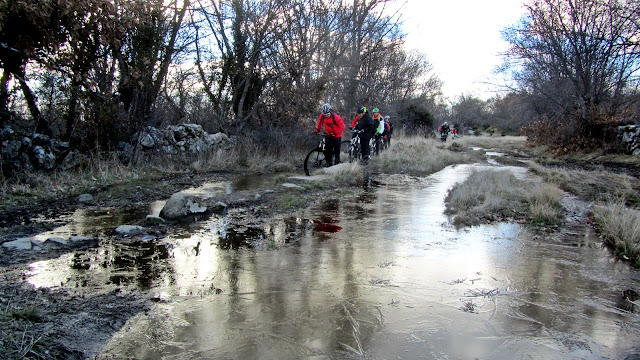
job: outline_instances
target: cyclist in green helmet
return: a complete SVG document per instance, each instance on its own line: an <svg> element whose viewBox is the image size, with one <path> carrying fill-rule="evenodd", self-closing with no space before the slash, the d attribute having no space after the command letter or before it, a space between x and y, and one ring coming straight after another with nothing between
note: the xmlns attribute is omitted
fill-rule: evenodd
<svg viewBox="0 0 640 360"><path fill-rule="evenodd" d="M374 121L376 128L375 136L376 152L376 156L380 152L382 145L382 137L385 129L384 118L380 113L379 108L374 108L372 117Z"/></svg>

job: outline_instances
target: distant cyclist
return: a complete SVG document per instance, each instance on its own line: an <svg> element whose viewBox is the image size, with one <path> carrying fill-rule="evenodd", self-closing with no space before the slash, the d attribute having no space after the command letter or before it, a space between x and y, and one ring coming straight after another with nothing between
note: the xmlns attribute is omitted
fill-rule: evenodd
<svg viewBox="0 0 640 360"><path fill-rule="evenodd" d="M322 106L315 132L317 135L324 125L325 132L329 135L326 140L326 151L325 155L328 167L340 163L340 145L345 127L344 121L340 115L334 112L329 103Z"/></svg>
<svg viewBox="0 0 640 360"><path fill-rule="evenodd" d="M363 106L358 109L355 117L351 124L350 128L363 131L360 135L360 139L362 151L362 164L366 165L370 156L370 148L369 143L370 139L374 136L376 129L374 122L372 118L367 111L366 107Z"/></svg>
<svg viewBox="0 0 640 360"><path fill-rule="evenodd" d="M450 129L448 122L445 121L439 128L440 135L442 140L445 141L448 136Z"/></svg>
<svg viewBox="0 0 640 360"><path fill-rule="evenodd" d="M393 126L390 120L390 115L389 117L388 115L384 117L384 123L383 140L385 144L385 146L387 149L390 145L391 136L393 131Z"/></svg>

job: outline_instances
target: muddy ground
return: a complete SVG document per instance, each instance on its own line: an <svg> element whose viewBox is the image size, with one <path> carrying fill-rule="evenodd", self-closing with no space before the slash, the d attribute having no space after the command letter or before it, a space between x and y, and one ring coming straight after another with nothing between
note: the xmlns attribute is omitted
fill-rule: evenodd
<svg viewBox="0 0 640 360"><path fill-rule="evenodd" d="M117 289L109 293L98 296L86 296L64 290L35 289L24 281L30 263L58 257L64 253L84 247L96 246L90 241L73 246L42 247L39 251L20 251L0 248L0 358L5 359L33 358L38 359L80 359L93 358L100 350L101 346L133 316L143 311L147 311L153 302L162 301L151 294L136 292L125 293ZM131 188L123 185L100 189L92 193L94 201L82 205L74 198L5 209L0 213L1 234L0 242L9 241L18 237L33 235L63 225L58 221L46 221L57 219L80 208L119 208L134 207L160 200L166 200L174 193L209 182L228 181L247 174L220 173L191 173L179 175L171 175L143 185L136 185ZM244 192L237 192L222 200L228 203L239 219L249 216L254 222L267 221L275 215L292 209L283 209L278 200L287 190L281 187L273 187L274 190L256 200ZM331 189L307 189L300 195L312 202L316 199L325 199L330 195ZM159 225L144 224L148 231L162 235L172 231L171 227L176 223L169 223Z"/></svg>
<svg viewBox="0 0 640 360"><path fill-rule="evenodd" d="M150 293L115 291L97 296L86 296L66 290L35 289L24 281L30 262L53 258L74 249L67 247L43 248L38 251L21 252L0 247L0 358L7 359L27 358L44 359L83 359L96 357L105 342L125 325L128 319L141 312L148 311L155 301L162 301ZM87 204L79 204L76 198L62 199L55 201L5 209L0 212L0 224L2 228L0 242L8 241L19 235L26 236L47 230L61 224L55 222L39 221L43 219L57 219L63 214L70 213L81 207L116 208L131 207L157 200L165 200L178 191L208 182L229 180L241 175L230 173L190 173L170 176L131 188L126 185L100 189L93 193L94 201ZM278 201L287 190L280 189L255 201L245 202L237 209L260 221L266 221L277 214L292 210L282 208ZM301 194L311 202L315 199L326 199L333 193L331 189L307 189ZM152 231L160 233L170 232L172 224L157 225ZM78 246L90 247L96 244L84 243ZM233 196L240 197L247 195L240 193ZM634 168L632 174L638 173L638 169ZM614 164L619 172L620 166Z"/></svg>

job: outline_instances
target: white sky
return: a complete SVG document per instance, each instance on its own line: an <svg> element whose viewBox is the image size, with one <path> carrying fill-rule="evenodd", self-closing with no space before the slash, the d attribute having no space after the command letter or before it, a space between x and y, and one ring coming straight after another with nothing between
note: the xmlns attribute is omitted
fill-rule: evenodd
<svg viewBox="0 0 640 360"><path fill-rule="evenodd" d="M498 55L506 49L506 43L502 40L500 30L515 23L524 13L521 0L407 0L402 11L404 22L404 30L407 34L407 47L411 49L415 48L427 55L428 59L434 67L434 72L444 82L443 89L444 95L452 100L462 94L471 94L486 99L496 94L492 91L497 88L484 83L497 81L492 74L495 67L502 63L502 57Z"/></svg>

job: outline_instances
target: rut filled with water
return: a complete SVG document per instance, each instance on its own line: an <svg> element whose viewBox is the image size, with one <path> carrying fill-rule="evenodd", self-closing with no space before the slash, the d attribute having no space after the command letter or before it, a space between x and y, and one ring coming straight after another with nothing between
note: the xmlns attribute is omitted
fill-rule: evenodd
<svg viewBox="0 0 640 360"><path fill-rule="evenodd" d="M31 264L27 281L39 287L66 287L88 292L109 291L118 286L128 291L153 292L156 302L150 311L133 317L104 347L102 357L190 359L228 358L247 359L323 359L334 358L415 359L532 358L543 359L640 358L640 318L634 305L621 298L624 289L640 289L640 274L626 263L617 261L587 225L575 227L560 236L510 223L503 223L456 229L443 213L446 193L456 182L463 181L476 165L453 166L421 180L397 176L353 198L320 202L292 217L278 218L266 226L229 228L224 216L214 216L161 239L122 244L115 241L102 241L98 247ZM525 168L511 167L518 177L527 177ZM216 191L229 191L217 184Z"/></svg>

